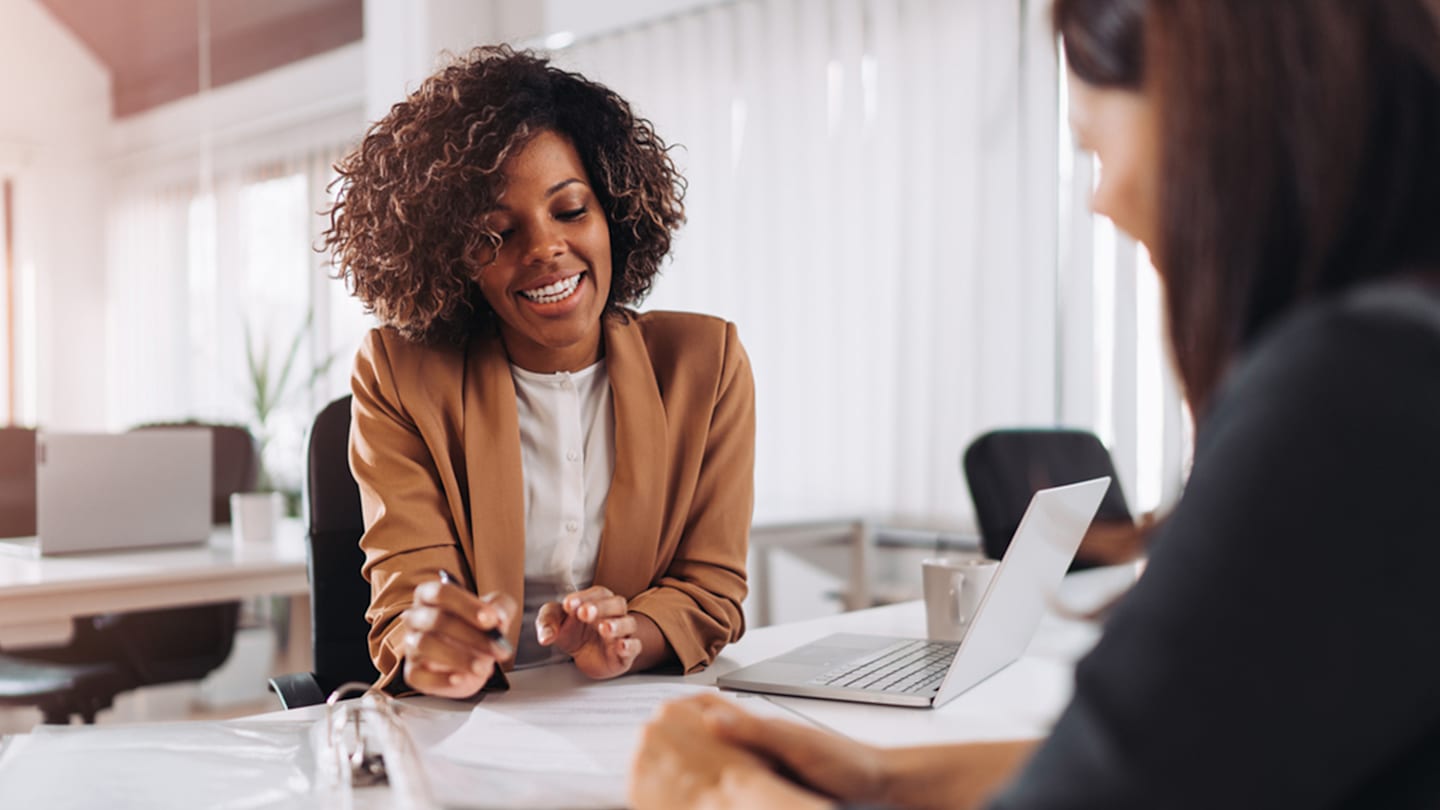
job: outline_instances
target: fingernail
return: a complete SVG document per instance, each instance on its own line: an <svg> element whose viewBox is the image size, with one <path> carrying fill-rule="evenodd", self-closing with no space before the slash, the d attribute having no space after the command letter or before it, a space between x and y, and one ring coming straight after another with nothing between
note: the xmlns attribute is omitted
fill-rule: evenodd
<svg viewBox="0 0 1440 810"><path fill-rule="evenodd" d="M448 681L450 685L457 685L461 682L462 678L460 674L456 673L449 676Z"/></svg>
<svg viewBox="0 0 1440 810"><path fill-rule="evenodd" d="M408 612L407 621L411 627L419 629L428 629L433 625L435 617L434 611L428 608L416 608Z"/></svg>
<svg viewBox="0 0 1440 810"><path fill-rule="evenodd" d="M606 633L614 634L616 628L614 622L610 621L602 622L601 628Z"/></svg>
<svg viewBox="0 0 1440 810"><path fill-rule="evenodd" d="M587 620L595 618L598 610L592 605L586 605L581 611L581 617Z"/></svg>
<svg viewBox="0 0 1440 810"><path fill-rule="evenodd" d="M428 582L421 585L417 588L417 592L422 599L429 601L436 600L440 594L440 582Z"/></svg>
<svg viewBox="0 0 1440 810"><path fill-rule="evenodd" d="M472 663L472 672L477 675L483 675L487 671L488 665L487 663L479 659L475 659Z"/></svg>

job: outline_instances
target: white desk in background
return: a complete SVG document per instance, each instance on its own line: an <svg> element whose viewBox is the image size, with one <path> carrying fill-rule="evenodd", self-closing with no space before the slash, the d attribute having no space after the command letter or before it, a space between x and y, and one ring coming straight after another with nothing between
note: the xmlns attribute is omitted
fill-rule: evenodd
<svg viewBox="0 0 1440 810"><path fill-rule="evenodd" d="M300 520L282 520L272 543L235 546L229 527L217 527L208 544L115 552L44 557L0 556L0 649L64 643L71 635L73 618L106 613L176 607L270 595L292 596L309 594L304 526Z"/></svg>
<svg viewBox="0 0 1440 810"><path fill-rule="evenodd" d="M868 608L875 604L874 579L877 571L876 556L882 540L899 541L916 548L932 544L961 547L967 551L979 551L979 539L951 529L938 530L901 517L875 517L853 516L789 520L768 516L758 516L751 529L748 579L751 595L747 620L753 628L768 627L774 619L773 600L772 552L782 550L796 552L823 547L844 547L848 558L848 569L840 596L845 610L854 611Z"/></svg>

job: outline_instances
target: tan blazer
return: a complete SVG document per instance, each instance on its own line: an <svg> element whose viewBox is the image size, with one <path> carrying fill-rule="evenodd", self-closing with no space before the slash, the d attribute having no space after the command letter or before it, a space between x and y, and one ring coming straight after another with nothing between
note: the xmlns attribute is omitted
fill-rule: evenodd
<svg viewBox="0 0 1440 810"><path fill-rule="evenodd" d="M604 354L614 399L615 459L594 581L629 599L631 608L656 622L687 673L701 668L743 633L742 601L747 592L745 564L753 502L754 394L750 365L732 323L687 313L657 312L604 321ZM358 353L352 380L354 394L350 460L360 490L367 530L360 542L367 558L362 571L372 585L370 653L387 684L401 672L399 615L411 602L414 587L437 578L439 569L468 572L480 593L505 591L523 605L524 503L516 398L507 356L498 337L476 336L464 347L419 345L388 329L371 330ZM518 628L511 628L509 641L517 645Z"/></svg>

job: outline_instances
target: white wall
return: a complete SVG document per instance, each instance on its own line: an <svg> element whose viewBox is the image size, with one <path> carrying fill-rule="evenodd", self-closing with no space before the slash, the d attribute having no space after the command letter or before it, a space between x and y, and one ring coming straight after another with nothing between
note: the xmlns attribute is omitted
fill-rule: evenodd
<svg viewBox="0 0 1440 810"><path fill-rule="evenodd" d="M604 3L593 0L545 0L545 34L567 32L581 39L639 25L705 6L717 4L725 0L608 0Z"/></svg>
<svg viewBox="0 0 1440 810"><path fill-rule="evenodd" d="M103 214L106 189L100 156L110 110L108 74L97 60L34 0L0 0L0 141L21 165L16 172L16 258L22 285L33 291L34 308L21 323L21 419L53 428L97 427L104 423L104 399L97 391L98 381L104 380L104 317ZM36 381L26 391L24 379Z"/></svg>

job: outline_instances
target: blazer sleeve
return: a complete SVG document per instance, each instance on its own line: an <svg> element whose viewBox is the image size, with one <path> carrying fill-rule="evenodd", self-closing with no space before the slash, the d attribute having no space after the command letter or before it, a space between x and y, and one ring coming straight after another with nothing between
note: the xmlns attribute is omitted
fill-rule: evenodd
<svg viewBox="0 0 1440 810"><path fill-rule="evenodd" d="M353 396L349 462L360 491L366 530L360 542L366 558L361 572L371 584L372 596L366 619L370 622L369 649L384 686L399 679L403 662L400 650L404 628L399 615L411 604L415 586L436 579L441 568L463 576L464 566L446 496L447 482L437 467L434 456L402 400L384 339L377 330L368 334L358 353L352 377Z"/></svg>
<svg viewBox="0 0 1440 810"><path fill-rule="evenodd" d="M755 408L753 379L750 364L733 324L727 324L722 371L708 427L701 466L677 551L665 571L652 587L632 598L629 609L653 619L675 652L682 670L689 674L710 664L726 644L739 640L745 627L741 605L747 593L746 562L754 494Z"/></svg>

